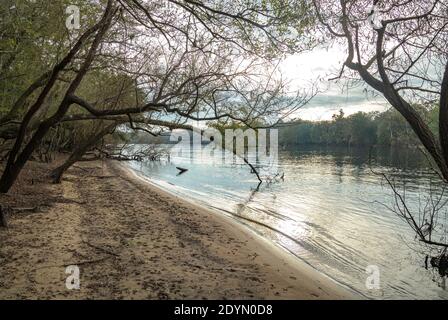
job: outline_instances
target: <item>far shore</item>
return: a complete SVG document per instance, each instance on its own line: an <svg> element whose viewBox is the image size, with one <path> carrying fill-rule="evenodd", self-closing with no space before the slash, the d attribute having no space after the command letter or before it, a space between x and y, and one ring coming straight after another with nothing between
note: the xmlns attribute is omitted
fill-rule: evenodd
<svg viewBox="0 0 448 320"><path fill-rule="evenodd" d="M8 195L0 195L0 202L16 209L8 218L8 229L0 229L0 299L358 299L362 297L340 285L230 218L173 195L148 182L120 164L113 162L90 161L78 163L69 170L60 185L50 184L45 177L49 166L33 162L29 163ZM67 265L78 265L80 269L80 290L69 290L65 287ZM30 179L30 172L39 173L40 179Z"/></svg>

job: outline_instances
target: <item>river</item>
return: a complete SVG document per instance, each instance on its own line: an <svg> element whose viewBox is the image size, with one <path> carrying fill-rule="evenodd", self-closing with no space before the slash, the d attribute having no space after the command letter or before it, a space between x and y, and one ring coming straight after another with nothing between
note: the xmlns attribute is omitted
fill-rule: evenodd
<svg viewBox="0 0 448 320"><path fill-rule="evenodd" d="M363 149L340 147L299 146L291 150L283 150L279 152L278 171L284 174L284 181L278 179L269 184L264 182L257 191L257 178L245 164L224 164L201 153L201 147L191 151L191 156L171 152L170 159L152 162L133 162L129 165L135 170L166 190L191 199L222 214L230 215L240 222L293 254L329 277L369 298L380 299L448 299L448 291L441 288L441 280L435 270L424 269L425 248L415 239L415 234L404 220L388 209L393 203L392 191L379 173L393 173L406 183L406 201L413 210L419 209L428 190L428 182L435 177L428 168L427 161L419 151L403 149ZM375 266L379 272L379 289L366 287L366 279L370 274L365 271L368 266ZM178 176L177 166L188 168L187 172Z"/></svg>

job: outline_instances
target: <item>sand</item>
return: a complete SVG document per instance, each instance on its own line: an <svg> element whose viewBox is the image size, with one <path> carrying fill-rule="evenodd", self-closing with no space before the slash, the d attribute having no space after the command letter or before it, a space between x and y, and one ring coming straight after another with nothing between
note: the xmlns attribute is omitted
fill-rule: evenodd
<svg viewBox="0 0 448 320"><path fill-rule="evenodd" d="M18 208L8 219L8 229L0 229L0 299L355 299L359 297L288 253L223 214L209 210L170 194L143 180L121 165L110 162L91 161L79 163L68 171L60 185L54 185L45 180L45 165L30 163L9 195L0 195L0 202ZM66 289L67 265L78 265L80 272L80 289ZM38 172L41 179L30 178Z"/></svg>

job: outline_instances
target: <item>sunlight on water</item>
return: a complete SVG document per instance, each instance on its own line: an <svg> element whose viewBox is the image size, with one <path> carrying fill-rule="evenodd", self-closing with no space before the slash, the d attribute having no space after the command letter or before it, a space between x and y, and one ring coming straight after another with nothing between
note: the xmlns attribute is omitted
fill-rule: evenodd
<svg viewBox="0 0 448 320"><path fill-rule="evenodd" d="M337 281L350 287L368 297L384 299L415 298L435 298L448 299L448 292L439 287L439 279L434 271L423 269L425 254L408 225L384 206L392 203L391 191L373 171L400 170L400 176L407 181L408 199L412 206L419 207L418 197L420 186L431 177L424 165L424 159L410 151L379 150L373 154L372 161L369 167L369 150L350 150L346 148L308 148L295 151L281 151L279 158L279 170L285 173L285 180L270 184L265 183L256 191L257 179L244 164L223 164L214 157L206 156L198 150L192 150L192 158L182 155L171 155L170 161L131 163L131 167L167 190L189 198L233 216L242 223L283 247L298 257ZM377 265L380 269L380 290L368 290L365 285L366 269L370 265ZM178 176L176 166L186 167L188 172Z"/></svg>

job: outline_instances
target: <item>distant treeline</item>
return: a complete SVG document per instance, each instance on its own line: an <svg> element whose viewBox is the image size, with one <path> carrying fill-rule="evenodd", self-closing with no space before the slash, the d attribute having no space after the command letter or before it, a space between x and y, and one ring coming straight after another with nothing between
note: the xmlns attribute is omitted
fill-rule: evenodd
<svg viewBox="0 0 448 320"><path fill-rule="evenodd" d="M346 117L342 108L338 114L334 114L331 121L309 121L298 119L290 122L284 123L279 126L279 144L282 146L291 146L303 144L335 145L362 146L380 145L387 146L416 146L420 144L414 133L401 115L394 108L384 112L359 112ZM423 115L436 136L438 125L437 121L438 111L438 107L419 107L420 111Z"/></svg>
<svg viewBox="0 0 448 320"><path fill-rule="evenodd" d="M347 116L342 109L338 113L333 115L332 120L324 121L310 121L298 119L288 122L283 122L278 125L279 133L279 145L283 146L308 145L349 146L392 146L415 147L421 144L410 127L401 115L394 108L384 112L360 112ZM150 136L146 133L134 131L122 134L129 135L128 140L134 143L151 143L160 144L175 143L170 138L170 132L154 137ZM438 136L438 108L419 106L419 110L435 135ZM213 127L221 131L224 137L224 129L248 129L245 125L232 122L208 122L208 126ZM252 127L264 126L264 123L253 123Z"/></svg>

